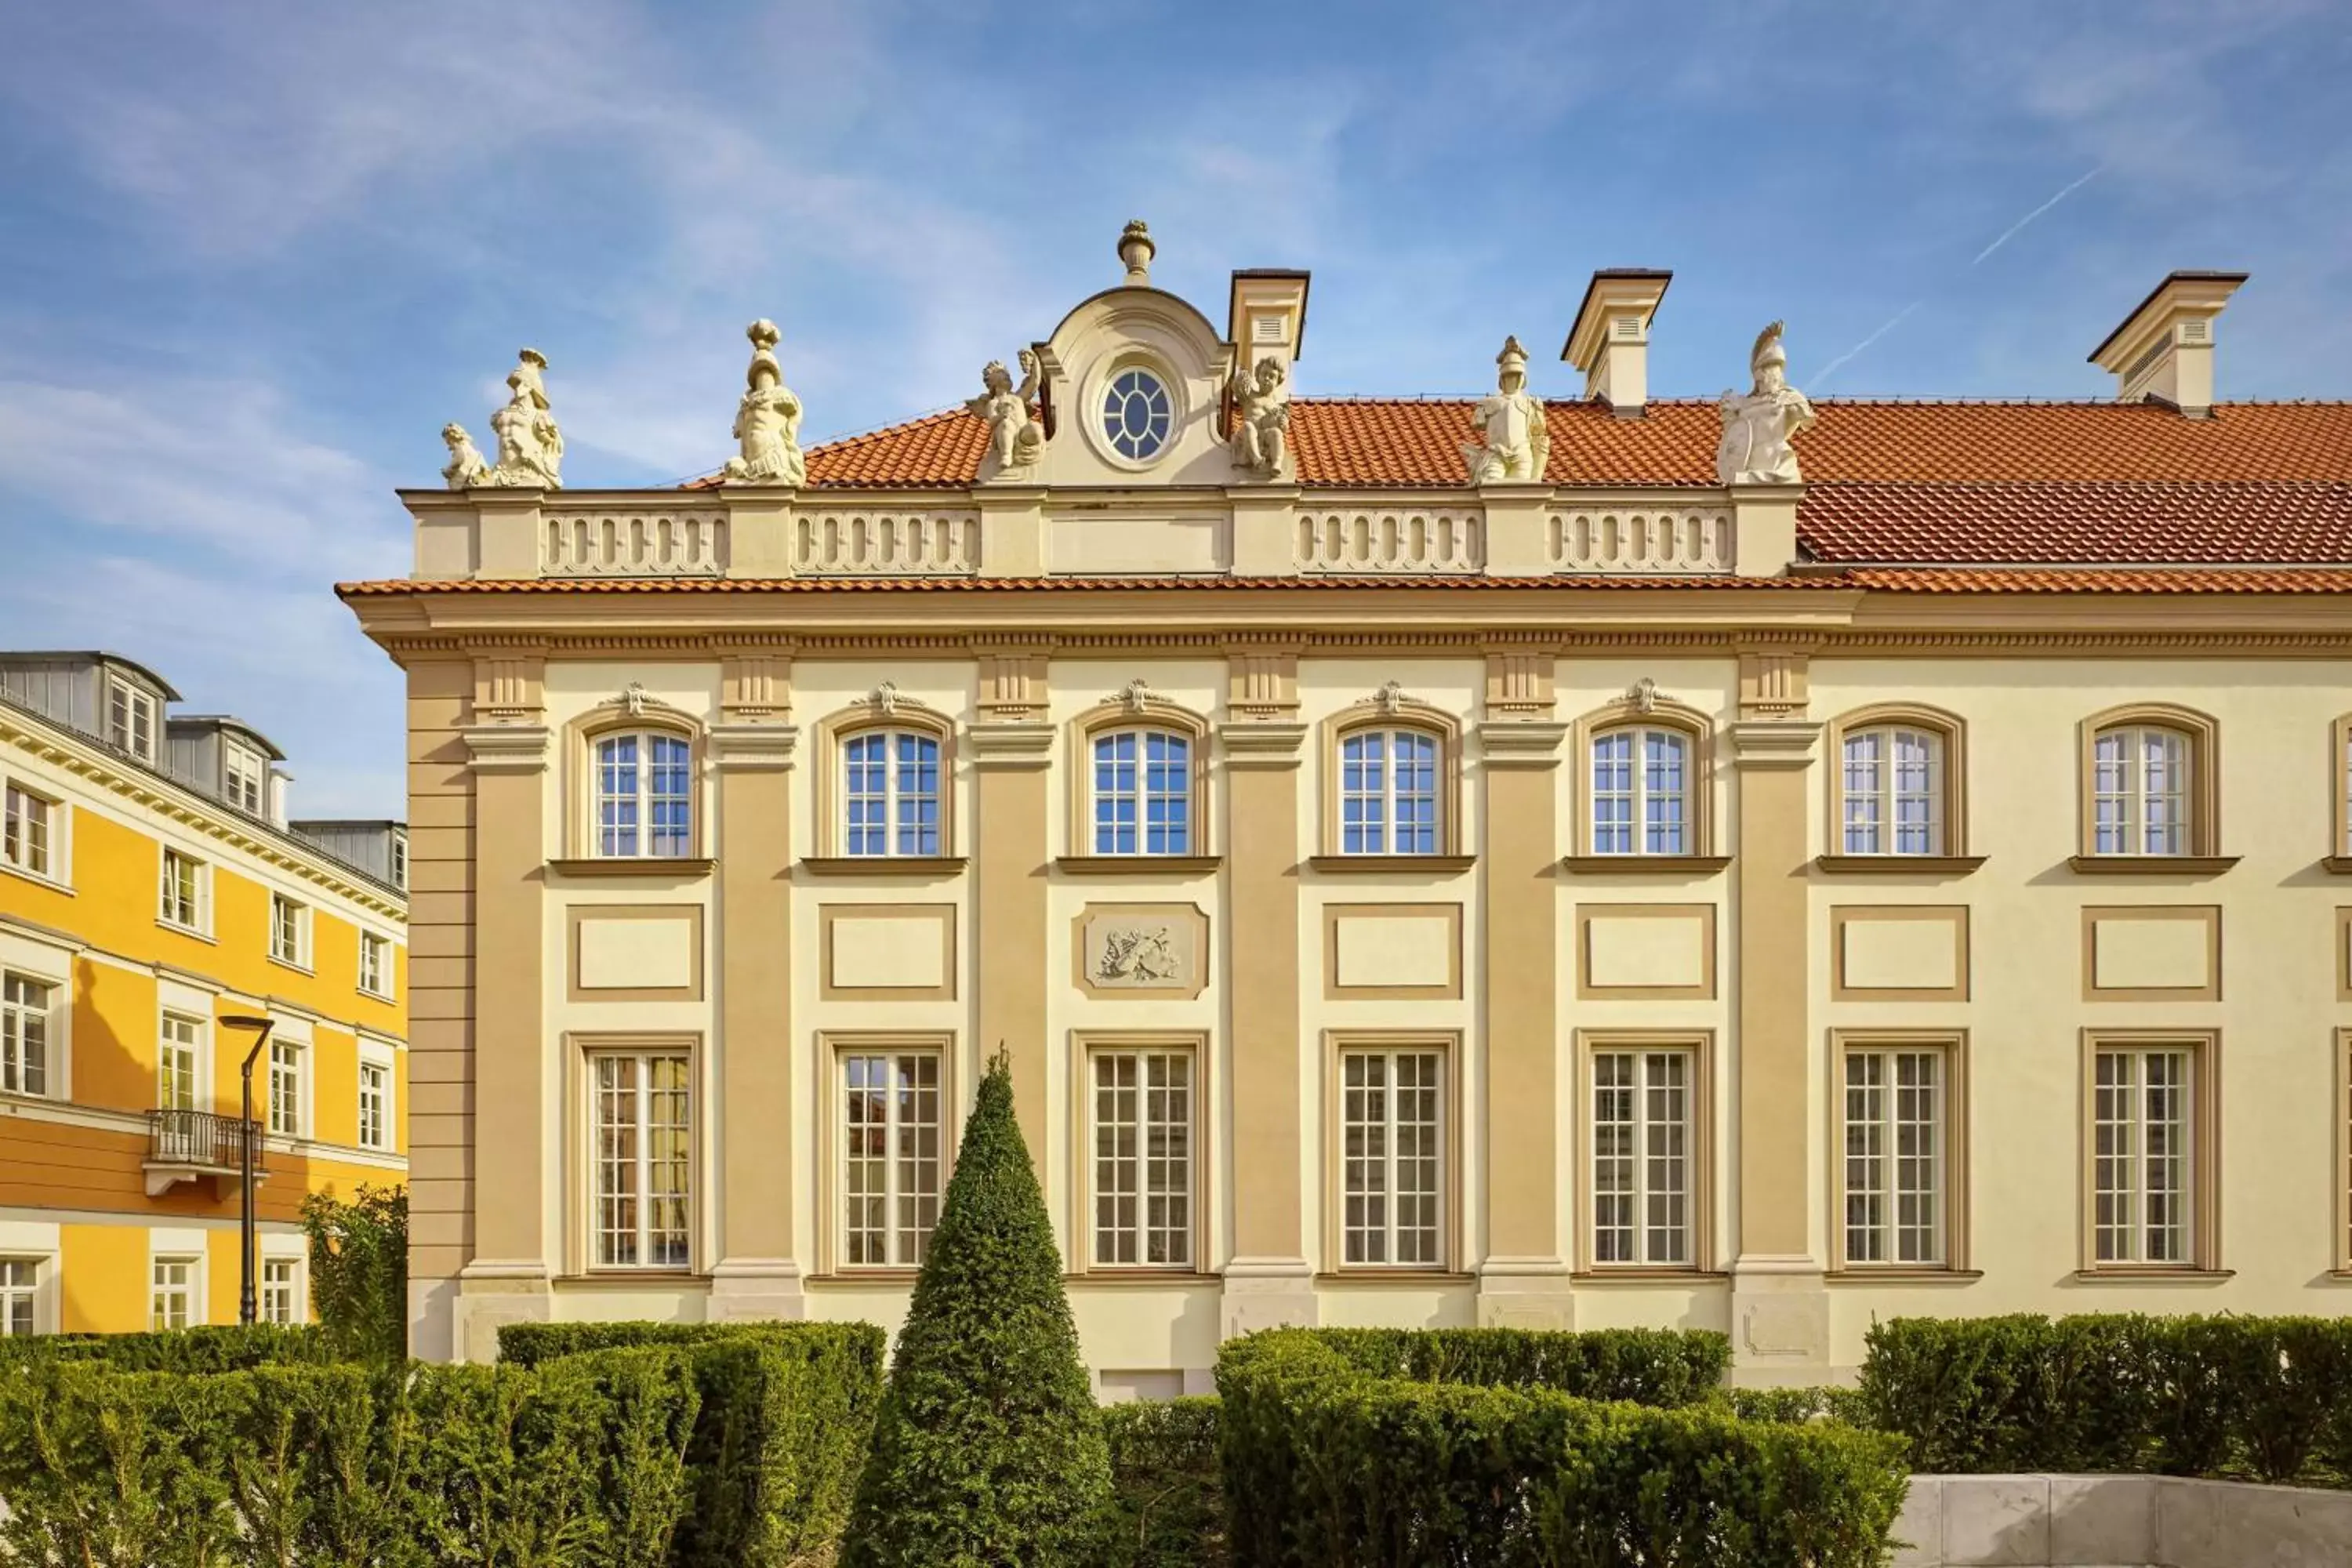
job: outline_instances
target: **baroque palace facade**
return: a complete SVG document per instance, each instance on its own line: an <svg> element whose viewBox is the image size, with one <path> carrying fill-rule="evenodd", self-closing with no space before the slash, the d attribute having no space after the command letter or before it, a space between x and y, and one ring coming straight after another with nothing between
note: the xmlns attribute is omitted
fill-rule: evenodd
<svg viewBox="0 0 2352 1568"><path fill-rule="evenodd" d="M238 719L170 713L180 695L157 673L121 656L94 652L0 652L0 1334L129 1331L238 1321L242 1156L249 1138L257 1167L255 1288L264 1321L299 1321L311 1316L299 1206L307 1194L404 1180L406 839L401 823L289 820L283 753ZM240 1120L240 1068L259 1035L242 1017L270 1019L268 1044L254 1061L254 1121Z"/></svg>
<svg viewBox="0 0 2352 1568"><path fill-rule="evenodd" d="M1126 279L1080 304L964 407L803 452L772 325L761 321L726 469L677 490L567 492L544 358L525 351L488 459L453 425L446 489L413 491L415 575L340 590L408 679L415 881L413 1320L420 1354L482 1359L517 1319L900 1316L985 1059L1007 1052L1089 1358L1108 1396L1203 1387L1221 1337L1272 1323L1719 1327L1746 1381L1815 1381L1853 1365L1874 1317L2032 1310L2337 1311L2352 1301L2352 405L2215 404L2213 328L2239 275L2174 273L2096 351L2117 396L2063 403L1811 402L1787 384L1778 324L1751 348L1752 390L1717 404L1650 398L1644 360L1666 273L1596 273L1565 346L1582 395L1541 401L1514 340L1484 400L1293 400L1308 290L1303 272L1235 272L1223 328L1150 282L1148 233L1120 237Z"/></svg>

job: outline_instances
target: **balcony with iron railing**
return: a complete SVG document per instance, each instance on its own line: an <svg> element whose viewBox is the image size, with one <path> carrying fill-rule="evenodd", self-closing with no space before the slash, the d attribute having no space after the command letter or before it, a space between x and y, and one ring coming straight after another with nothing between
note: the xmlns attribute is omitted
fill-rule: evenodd
<svg viewBox="0 0 2352 1568"><path fill-rule="evenodd" d="M235 1117L188 1110L157 1110L148 1112L149 1145L143 1164L148 1195L159 1195L178 1183L211 1176L226 1192L242 1177L245 1149L249 1141L255 1180L266 1178L266 1141L261 1125Z"/></svg>

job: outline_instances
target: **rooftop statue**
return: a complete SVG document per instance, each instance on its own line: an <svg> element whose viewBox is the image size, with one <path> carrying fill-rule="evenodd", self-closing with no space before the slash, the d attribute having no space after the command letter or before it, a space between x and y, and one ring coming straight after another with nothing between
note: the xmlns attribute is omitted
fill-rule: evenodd
<svg viewBox="0 0 2352 1568"><path fill-rule="evenodd" d="M511 395L509 403L490 416L490 424L498 442L499 462L479 482L490 486L561 488L560 468L563 447L562 433L551 413L542 376L548 362L538 351L527 347L519 351L518 363L506 379Z"/></svg>
<svg viewBox="0 0 2352 1568"><path fill-rule="evenodd" d="M1030 469L1042 455L1045 431L1030 411L1042 377L1036 354L1028 349L1017 355L1024 378L1016 389L1003 362L991 362L983 371L984 394L966 401L965 408L992 426L990 447L997 461L997 477Z"/></svg>
<svg viewBox="0 0 2352 1568"><path fill-rule="evenodd" d="M1254 370L1237 363L1228 387L1235 415L1229 444L1235 465L1264 479L1278 477L1286 458L1289 401L1286 370L1278 359L1271 355L1260 358Z"/></svg>
<svg viewBox="0 0 2352 1568"><path fill-rule="evenodd" d="M1510 336L1497 356L1498 391L1476 404L1472 423L1485 435L1484 444L1465 442L1460 447L1472 484L1506 480L1538 480L1543 479L1549 454L1549 438L1543 403L1526 390L1527 355L1514 336Z"/></svg>
<svg viewBox="0 0 2352 1568"><path fill-rule="evenodd" d="M1751 352L1752 391L1743 395L1726 390L1718 405L1723 426L1717 459L1718 480L1724 484L1794 484L1802 477L1791 439L1813 425L1817 416L1808 398L1786 384L1782 322L1775 321L1759 334Z"/></svg>
<svg viewBox="0 0 2352 1568"><path fill-rule="evenodd" d="M488 468L467 430L460 425L453 422L445 426L441 436L450 454L450 460L441 470L449 489L460 490L488 483Z"/></svg>
<svg viewBox="0 0 2352 1568"><path fill-rule="evenodd" d="M803 411L796 395L782 384L780 363L774 352L781 332L772 321L763 319L750 324L745 333L755 347L747 370L747 388L740 401L732 433L739 442L740 453L725 464L724 479L730 484L798 486L805 480L805 460L796 439Z"/></svg>

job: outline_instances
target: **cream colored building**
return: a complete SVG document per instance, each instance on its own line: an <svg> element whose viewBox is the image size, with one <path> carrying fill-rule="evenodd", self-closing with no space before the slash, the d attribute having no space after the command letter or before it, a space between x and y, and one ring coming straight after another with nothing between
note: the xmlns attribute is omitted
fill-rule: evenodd
<svg viewBox="0 0 2352 1568"><path fill-rule="evenodd" d="M1596 273L1546 404L1517 393L1512 354L1487 400L1284 400L1304 342L1306 274L1236 272L1223 325L1149 282L1150 240L1129 232L1126 280L1079 304L975 405L804 452L774 357L753 362L735 475L667 492L541 489L509 449L553 401L527 360L494 470L465 448L447 490L415 491L415 574L341 592L410 681L414 1342L428 1356L484 1358L511 1320L899 1317L982 1062L1004 1048L1061 1238L1084 1345L1108 1395L1203 1387L1221 1337L1271 1323L1708 1327L1730 1332L1747 1381L1815 1381L1853 1366L1872 1320L1900 1314L2146 1310L2337 1312L2352 1301L2347 1046L2352 1038L2352 405L2214 403L2214 328L2238 276L2174 273L2094 355L2119 376L2112 402L1807 404L1780 383L1776 332L1754 345L1755 389L1727 405L1649 398L1643 360L1665 273Z"/></svg>

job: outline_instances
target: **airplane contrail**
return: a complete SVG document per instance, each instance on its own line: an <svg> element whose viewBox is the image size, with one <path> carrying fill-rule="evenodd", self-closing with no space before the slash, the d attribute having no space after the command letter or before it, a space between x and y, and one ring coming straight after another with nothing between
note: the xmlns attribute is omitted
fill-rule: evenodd
<svg viewBox="0 0 2352 1568"><path fill-rule="evenodd" d="M1968 265L1971 268L1984 261L2040 216L2048 212L2103 171L2103 163L2076 178L2011 226L1976 255ZM1887 333L1926 302L1925 297L1911 303L1810 378L1817 384Z"/></svg>
<svg viewBox="0 0 2352 1568"><path fill-rule="evenodd" d="M2051 197L2027 214L1992 241L1972 259L1970 266L1978 265L1995 252L2041 216L2053 207L2102 172L2105 164L2095 164L2092 169L2063 188Z"/></svg>

